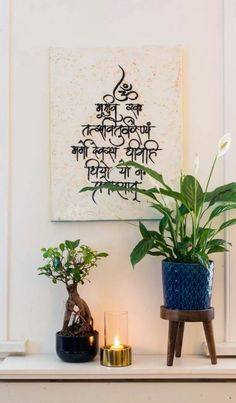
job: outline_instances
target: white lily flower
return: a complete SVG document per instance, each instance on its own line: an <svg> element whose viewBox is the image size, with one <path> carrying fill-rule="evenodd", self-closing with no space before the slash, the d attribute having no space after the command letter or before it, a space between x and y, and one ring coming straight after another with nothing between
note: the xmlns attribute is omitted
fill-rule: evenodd
<svg viewBox="0 0 236 403"><path fill-rule="evenodd" d="M218 150L217 157L221 157L222 156L229 150L231 143L231 135L230 133L226 133L226 134L222 136L218 143Z"/></svg>
<svg viewBox="0 0 236 403"><path fill-rule="evenodd" d="M195 177L197 175L199 168L200 163L199 159L199 155L197 154L196 153L193 166L194 170Z"/></svg>

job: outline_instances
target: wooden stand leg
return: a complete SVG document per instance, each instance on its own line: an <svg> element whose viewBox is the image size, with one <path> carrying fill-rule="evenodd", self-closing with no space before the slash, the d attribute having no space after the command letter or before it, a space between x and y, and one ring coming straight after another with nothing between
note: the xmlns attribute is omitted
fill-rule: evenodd
<svg viewBox="0 0 236 403"><path fill-rule="evenodd" d="M168 341L167 360L167 366L172 366L173 364L175 350L176 342L178 327L179 323L174 321L169 321L169 326Z"/></svg>
<svg viewBox="0 0 236 403"><path fill-rule="evenodd" d="M212 364L217 364L216 350L215 347L214 336L213 332L212 321L206 321L208 322L203 322L204 330L208 348Z"/></svg>
<svg viewBox="0 0 236 403"><path fill-rule="evenodd" d="M161 318L169 321L168 345L167 354L167 365L172 367L175 353L176 357L180 357L182 352L183 334L184 334L185 322L202 322L208 347L210 358L212 364L217 364L217 359L214 339L213 330L214 308L212 307L206 309L198 310L178 310L166 308L165 306L160 306L160 316Z"/></svg>
<svg viewBox="0 0 236 403"><path fill-rule="evenodd" d="M176 343L176 357L181 357L182 348L183 338L185 322L179 322L178 327Z"/></svg>

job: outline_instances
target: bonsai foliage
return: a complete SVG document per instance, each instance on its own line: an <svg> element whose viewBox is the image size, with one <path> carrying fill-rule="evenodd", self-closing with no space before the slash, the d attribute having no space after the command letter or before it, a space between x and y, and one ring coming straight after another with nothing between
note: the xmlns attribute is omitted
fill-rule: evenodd
<svg viewBox="0 0 236 403"><path fill-rule="evenodd" d="M88 278L91 269L97 267L97 262L103 257L109 256L107 253L94 251L87 245L80 245L80 240L71 241L67 240L65 242L60 244L59 247L41 248L43 256L46 262L44 266L38 268L39 272L39 275L46 275L55 285L58 281L64 283L69 295L66 303L65 310L62 332L65 335L82 335L93 332L93 319L89 308L87 304L80 296L77 290L78 283L79 284L83 285Z"/></svg>
<svg viewBox="0 0 236 403"><path fill-rule="evenodd" d="M173 190L165 181L162 175L154 170L133 161L118 163L118 167L122 166L133 167L140 169L148 175L153 186L147 189L139 188L135 191L144 195L149 199L151 208L156 210L162 216L155 231L147 229L143 223L139 222L139 227L142 238L132 251L131 256L131 262L133 266L136 264L147 254L155 256L162 256L169 261L199 263L207 267L209 260L209 255L216 252L223 252L228 251L229 242L218 236L224 229L236 223L236 218L229 219L217 226L215 219L227 211L236 208L236 183L231 183L223 185L211 191L208 190L213 171L217 160L227 151L230 145L230 135L228 134L222 137L218 145L218 151L216 155L204 190L197 178L191 175L185 175L181 173L179 180L179 191ZM126 187L108 183L100 187L106 188L114 192L129 191ZM94 190L94 187L86 187L80 191ZM198 158L195 161L195 172L198 168Z"/></svg>

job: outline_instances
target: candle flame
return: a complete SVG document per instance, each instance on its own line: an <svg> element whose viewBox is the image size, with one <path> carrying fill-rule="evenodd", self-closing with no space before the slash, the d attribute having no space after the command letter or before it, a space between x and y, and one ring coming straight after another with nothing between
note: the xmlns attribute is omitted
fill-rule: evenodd
<svg viewBox="0 0 236 403"><path fill-rule="evenodd" d="M114 338L114 347L116 347L116 348L120 346L120 342L119 337L117 334Z"/></svg>

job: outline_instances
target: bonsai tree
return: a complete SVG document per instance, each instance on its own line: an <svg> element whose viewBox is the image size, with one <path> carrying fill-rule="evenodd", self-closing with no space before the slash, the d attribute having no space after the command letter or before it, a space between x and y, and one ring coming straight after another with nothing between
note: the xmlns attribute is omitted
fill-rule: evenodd
<svg viewBox="0 0 236 403"><path fill-rule="evenodd" d="M217 237L219 233L229 226L236 224L236 218L231 218L218 225L216 220L219 216L228 211L236 208L236 184L235 182L222 185L213 190L209 191L209 187L211 179L217 160L226 153L230 146L231 139L230 134L226 134L220 140L218 144L218 149L211 168L205 187L203 187L195 176L181 174L179 180L179 190L177 191L171 188L165 181L162 175L156 171L133 161L122 162L116 166L134 167L143 171L149 176L151 187L147 189L141 188L135 188L136 192L142 194L148 198L150 202L150 207L156 210L161 216L158 226L156 230L148 230L144 224L140 222L139 227L142 238L131 253L131 262L133 266L137 264L147 254L155 256L163 256L167 261L193 263L199 263L205 267L208 267L209 259L209 254L228 251L229 242L224 239ZM133 190L126 187L109 182L95 189L106 188L113 192L127 192ZM195 173L197 173L199 163L196 157L194 164ZM94 191L94 187L85 187L80 191Z"/></svg>
<svg viewBox="0 0 236 403"><path fill-rule="evenodd" d="M67 336L76 336L88 334L93 332L93 319L89 308L86 302L80 296L77 289L79 284L83 285L87 279L91 269L97 267L97 262L102 258L108 256L108 254L104 252L99 252L92 250L88 245L80 245L80 240L71 241L67 240L63 243L60 243L59 247L42 248L41 251L46 262L44 266L38 268L39 272L39 275L44 275L51 279L54 284L61 282L65 284L68 294L68 298L66 302L64 318L61 334Z"/></svg>

